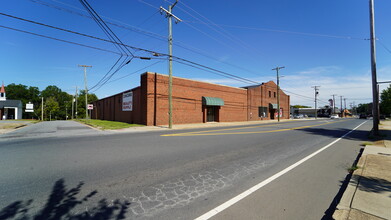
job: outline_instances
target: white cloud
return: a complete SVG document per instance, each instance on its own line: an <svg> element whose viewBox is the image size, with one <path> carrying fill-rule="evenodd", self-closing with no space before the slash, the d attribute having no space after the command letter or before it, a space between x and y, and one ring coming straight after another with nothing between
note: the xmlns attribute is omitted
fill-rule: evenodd
<svg viewBox="0 0 391 220"><path fill-rule="evenodd" d="M366 70L359 73L352 73L348 70L337 66L322 66L320 67L315 67L300 71L299 71L292 75L286 75L280 79L280 83L281 89L286 91L286 92L291 98L291 105L299 104L303 105L314 106L314 88L310 88L313 86L320 86L318 100L319 98L318 106L325 106L334 93L336 96L336 101L338 108L340 105L340 95L347 99L346 101L347 107L351 103L355 102L355 104L371 102L372 94L371 77ZM212 83L238 87L249 85L232 79L220 78L207 79L209 78L197 78L196 80ZM269 76L265 77L252 78L251 81L261 82L265 82L276 79L273 77ZM385 67L378 70L379 75L390 75L387 73L391 72L391 67Z"/></svg>
<svg viewBox="0 0 391 220"><path fill-rule="evenodd" d="M303 96L291 94L291 104L298 104L314 106L314 90L311 86L320 86L318 99L320 100L320 106L325 105L334 93L336 96L337 107L340 105L340 95L347 99L347 107L351 101L356 103L354 104L371 102L372 93L371 80L370 76L368 76L367 72L351 74L350 71L337 66L323 66L321 67L316 67L301 71L294 75L288 76L281 81L281 88L293 93L296 93ZM386 72L387 70L381 70Z"/></svg>
<svg viewBox="0 0 391 220"><path fill-rule="evenodd" d="M337 72L340 71L340 68L336 66L319 66L321 67L316 67L309 69L297 72L299 73L297 74L306 75L311 75L328 74L332 74Z"/></svg>

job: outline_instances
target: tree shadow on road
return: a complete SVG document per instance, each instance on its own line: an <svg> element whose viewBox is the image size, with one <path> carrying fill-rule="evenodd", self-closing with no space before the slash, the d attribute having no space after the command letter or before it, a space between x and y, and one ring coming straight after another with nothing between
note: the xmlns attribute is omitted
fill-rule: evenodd
<svg viewBox="0 0 391 220"><path fill-rule="evenodd" d="M305 128L301 129L298 129L298 131L302 131L316 135L325 136L333 138L339 138L351 131L350 129L334 129L316 128ZM353 140L369 141L368 140L370 133L370 132L362 130L356 130L344 137L344 139Z"/></svg>
<svg viewBox="0 0 391 220"><path fill-rule="evenodd" d="M10 219L27 220L53 220L62 219L83 220L98 219L102 220L117 219L115 220L125 219L125 216L130 203L126 201L120 202L122 201L117 200L110 203L105 199L100 200L96 206L91 208L90 210L79 213L73 210L76 207L81 205L97 194L96 190L92 192L80 199L77 198L83 184L82 182L75 187L68 190L66 188L65 181L60 178L54 185L51 193L44 207L36 213L38 214L30 215L29 211L34 200L22 201L16 201L7 206L0 211L0 220Z"/></svg>

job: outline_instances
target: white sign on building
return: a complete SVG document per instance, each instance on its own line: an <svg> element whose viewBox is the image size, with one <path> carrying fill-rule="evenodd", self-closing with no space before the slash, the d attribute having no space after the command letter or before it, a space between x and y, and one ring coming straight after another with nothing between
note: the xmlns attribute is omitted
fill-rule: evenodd
<svg viewBox="0 0 391 220"><path fill-rule="evenodd" d="M34 112L34 109L33 104L29 103L25 105L27 106L26 107L25 112Z"/></svg>
<svg viewBox="0 0 391 220"><path fill-rule="evenodd" d="M126 92L128 93L123 93L122 107L122 111L132 111L133 95L133 93L131 92Z"/></svg>

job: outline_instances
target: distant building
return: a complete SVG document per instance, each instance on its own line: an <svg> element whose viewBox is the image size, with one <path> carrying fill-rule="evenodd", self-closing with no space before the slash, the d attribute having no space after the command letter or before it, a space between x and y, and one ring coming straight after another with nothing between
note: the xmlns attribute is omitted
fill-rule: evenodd
<svg viewBox="0 0 391 220"><path fill-rule="evenodd" d="M173 77L173 124L179 124L217 122L250 121L265 120L276 120L278 115L277 100L277 85L272 81L248 87L242 88L220 85L176 77ZM140 86L106 98L93 102L94 107L91 117L93 119L98 119L131 123L141 124L149 126L168 125L168 76L155 73L148 72L141 75L141 81ZM280 119L289 119L289 115L290 97L280 90Z"/></svg>
<svg viewBox="0 0 391 220"><path fill-rule="evenodd" d="M293 106L290 110L293 115L305 115L309 117L315 117L315 109L313 108L293 108ZM316 109L317 111L317 117L328 117L332 115L332 111L333 109L328 106L324 106L326 107L320 107ZM340 114L340 110L336 108L335 112L336 114Z"/></svg>
<svg viewBox="0 0 391 220"><path fill-rule="evenodd" d="M22 102L19 100L7 100L6 97L6 93L5 88L3 83L0 89L0 120L17 119L22 119Z"/></svg>

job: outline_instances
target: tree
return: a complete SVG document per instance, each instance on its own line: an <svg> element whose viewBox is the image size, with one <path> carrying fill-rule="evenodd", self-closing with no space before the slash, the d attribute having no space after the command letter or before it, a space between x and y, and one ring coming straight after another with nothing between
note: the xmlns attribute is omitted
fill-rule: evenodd
<svg viewBox="0 0 391 220"><path fill-rule="evenodd" d="M22 102L23 109L24 109L27 103L31 103L35 105L34 106L36 109L40 104L40 92L38 88L39 87L32 87L34 86L27 87L26 85L18 84L19 85L14 84L10 84L5 87L6 91L7 99L21 100ZM27 113L23 111L23 118L30 118L32 115L32 113Z"/></svg>
<svg viewBox="0 0 391 220"><path fill-rule="evenodd" d="M367 103L365 104L358 104L357 109L356 107L357 114L372 114L372 103Z"/></svg>
<svg viewBox="0 0 391 220"><path fill-rule="evenodd" d="M47 120L49 117L50 121L52 118L55 119L57 118L58 114L57 114L59 110L60 109L59 104L54 97L48 97L50 98L46 99L45 103L44 112Z"/></svg>
<svg viewBox="0 0 391 220"><path fill-rule="evenodd" d="M78 96L77 102L78 102L77 110L78 114L78 118L85 118L86 107L85 104L85 90L80 90L80 92ZM88 104L89 104L99 99L98 98L94 93L89 93L87 96L87 100Z"/></svg>
<svg viewBox="0 0 391 220"><path fill-rule="evenodd" d="M70 103L72 99L72 95L67 94L69 93L64 92L59 88L57 86L51 85L49 86L48 86L41 92L42 96L46 99L50 98L54 98L55 100L58 104L59 109L54 113L52 113L52 118L61 119L66 119L66 115L67 115L66 111L67 109L69 113L68 103Z"/></svg>
<svg viewBox="0 0 391 220"><path fill-rule="evenodd" d="M380 99L380 113L386 115L390 115L391 113L391 86L388 87L388 88L382 91Z"/></svg>
<svg viewBox="0 0 391 220"><path fill-rule="evenodd" d="M290 107L294 108L312 108L310 106L298 105L294 105Z"/></svg>

